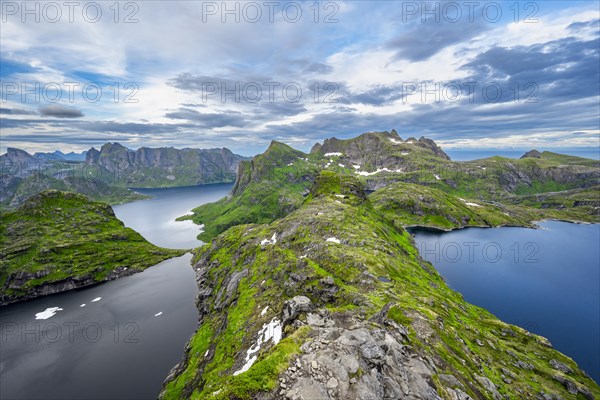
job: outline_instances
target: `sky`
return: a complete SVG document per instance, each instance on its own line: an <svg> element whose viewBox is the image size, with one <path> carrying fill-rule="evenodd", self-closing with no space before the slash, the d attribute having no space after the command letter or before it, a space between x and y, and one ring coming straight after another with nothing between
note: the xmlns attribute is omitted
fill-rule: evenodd
<svg viewBox="0 0 600 400"><path fill-rule="evenodd" d="M350 138L364 132L396 129L402 138L426 136L448 149L600 147L600 1L487 2L483 1L400 2L388 1L233 1L27 2L1 0L0 5L0 118L0 153L13 146L29 151L80 151L117 141L130 148L149 147L205 148L226 147L239 154L252 155L263 151L275 139L307 152L315 142L331 137Z"/></svg>

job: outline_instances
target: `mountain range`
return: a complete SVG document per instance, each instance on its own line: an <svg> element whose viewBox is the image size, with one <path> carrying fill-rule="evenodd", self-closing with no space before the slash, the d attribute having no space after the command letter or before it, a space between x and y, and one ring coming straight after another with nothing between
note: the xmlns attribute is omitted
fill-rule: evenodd
<svg viewBox="0 0 600 400"><path fill-rule="evenodd" d="M106 143L99 151L94 148L80 154L55 152L51 153L36 153L36 157L20 149L9 148L6 153L0 156L0 203L3 207L14 208L36 193L51 189L80 193L93 199L116 204L143 198L145 197L129 189L133 187L147 188L170 187L234 181L238 163L247 158L232 153L227 149L203 149L143 148L133 151L117 143ZM80 160L84 154L86 159Z"/></svg>

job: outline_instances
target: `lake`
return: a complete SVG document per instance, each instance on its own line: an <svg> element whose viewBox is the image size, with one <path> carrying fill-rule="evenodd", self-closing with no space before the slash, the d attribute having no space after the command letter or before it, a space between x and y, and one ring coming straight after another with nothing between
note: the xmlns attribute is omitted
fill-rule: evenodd
<svg viewBox="0 0 600 400"><path fill-rule="evenodd" d="M127 226L132 228L144 236L147 240L156 245L169 248L181 248L185 249L197 247L203 243L195 238L201 231L200 227L189 220L183 221L175 221L176 218L189 213L192 209L202 204L214 202L226 196L234 185L230 183L217 184L161 189L134 189L135 191L153 197L149 199L124 204L112 207L116 215Z"/></svg>
<svg viewBox="0 0 600 400"><path fill-rule="evenodd" d="M446 232L426 230L412 230L421 255L433 264L444 277L450 287L463 294L465 300L488 310L504 321L515 324L549 339L554 347L574 359L596 382L600 382L600 249L600 224L576 224L554 221L540 222L541 229L511 228L470 228Z"/></svg>
<svg viewBox="0 0 600 400"><path fill-rule="evenodd" d="M181 360L186 343L197 328L198 317L195 301L197 290L194 273L190 265L191 253L181 257L165 261L140 273L94 286L44 297L0 308L0 399L156 399L163 381L172 367ZM188 222L175 222L174 218L187 213L194 207L226 196L233 184L220 184L172 189L148 189L138 190L154 198L114 207L115 213L126 225L135 229L156 245L173 248L195 248L201 243L196 238L200 228ZM57 307L61 309L47 319L36 319L36 314L42 317L52 315L52 310Z"/></svg>

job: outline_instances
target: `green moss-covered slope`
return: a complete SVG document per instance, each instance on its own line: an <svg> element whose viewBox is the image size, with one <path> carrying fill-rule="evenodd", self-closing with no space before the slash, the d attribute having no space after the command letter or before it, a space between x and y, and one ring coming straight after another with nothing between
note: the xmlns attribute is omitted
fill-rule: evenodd
<svg viewBox="0 0 600 400"><path fill-rule="evenodd" d="M184 217L206 226L199 239L208 241L232 226L248 223L269 223L297 209L320 171L330 171L354 177L364 183L366 188L376 192L372 195L374 204L389 217L403 226L420 225L448 229L466 226L494 226L507 225L530 226L532 221L549 218L577 221L600 222L600 209L598 205L598 183L600 179L600 162L548 152L541 153L539 158L527 157L519 160L496 157L466 162L453 162L433 141L424 138L403 140L393 132L369 132L352 139L342 140L333 138L314 146L310 154L305 154L281 143L273 142L266 152L249 161L241 161L236 183L230 196L215 203L203 205L193 210L193 215Z"/></svg>
<svg viewBox="0 0 600 400"><path fill-rule="evenodd" d="M231 228L197 251L193 261L200 289L198 304L201 317L199 329L189 343L184 359L168 378L160 397L167 399L309 399L403 398L412 399L516 399L527 398L570 399L599 397L600 388L578 368L574 361L553 349L546 339L499 320L488 312L464 301L461 295L451 290L431 265L420 257L409 234L380 215L362 189L362 183L353 177L323 171L299 209L270 224L238 226ZM282 326L282 340L266 339L265 329L275 323Z"/></svg>
<svg viewBox="0 0 600 400"><path fill-rule="evenodd" d="M0 219L0 303L6 303L71 289L107 280L140 271L163 260L183 254L183 251L159 248L146 241L140 234L125 226L115 216L109 205L92 201L81 195L51 190L31 197L16 211L3 213Z"/></svg>

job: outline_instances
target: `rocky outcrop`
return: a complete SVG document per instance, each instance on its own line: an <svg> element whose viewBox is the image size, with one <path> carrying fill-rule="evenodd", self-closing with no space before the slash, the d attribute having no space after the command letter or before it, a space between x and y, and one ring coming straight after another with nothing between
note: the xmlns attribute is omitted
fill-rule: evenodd
<svg viewBox="0 0 600 400"><path fill-rule="evenodd" d="M372 163L377 160L376 165L389 166L395 164L399 160L403 160L398 154L398 144L408 153L412 145L427 150L431 154L442 159L450 160L450 157L431 139L422 137L418 140L412 137L403 140L394 129L390 132L371 132L365 133L355 138L347 139L343 140L335 138L325 139L322 145L318 143L314 145L311 150L311 154L320 154L343 153L346 158L355 163Z"/></svg>
<svg viewBox="0 0 600 400"><path fill-rule="evenodd" d="M93 202L79 194L50 190L32 196L14 211L0 214L0 282L0 305L83 287L139 272L168 258L182 255L185 251L164 249L151 244L116 218L111 207L105 203Z"/></svg>
<svg viewBox="0 0 600 400"><path fill-rule="evenodd" d="M86 153L86 164L97 167L99 179L119 185L146 187L157 187L191 185L221 182L232 182L235 178L239 162L247 158L234 154L226 148L216 149L199 149L151 148L143 147L136 150L130 150L118 143L105 143L99 151L93 148Z"/></svg>
<svg viewBox="0 0 600 400"><path fill-rule="evenodd" d="M522 156L520 157L521 159L528 158L541 158L542 154L537 150L534 149L527 152Z"/></svg>
<svg viewBox="0 0 600 400"><path fill-rule="evenodd" d="M470 304L449 288L432 266L420 257L409 234L378 214L356 178L323 171L317 177L303 205L292 213L269 224L254 224L232 227L198 250L192 261L199 289L198 306L200 317L198 330L186 348L184 358L170 373L160 394L161 399L191 398L281 400L424 399L491 399L534 398L548 395L568 399L575 391L583 396L600 394L600 388L567 357L554 350L546 339L501 321L486 311Z"/></svg>
<svg viewBox="0 0 600 400"><path fill-rule="evenodd" d="M385 319L378 322L370 320L361 320L351 313L333 314L324 309L320 309L306 315L306 323L296 320L296 325L309 327L311 332L301 348L301 355L290 361L290 365L279 377L279 387L271 398L296 400L329 399L413 399L442 400L433 381L437 368L431 358L424 358L410 347L405 336L406 330L391 320Z"/></svg>

